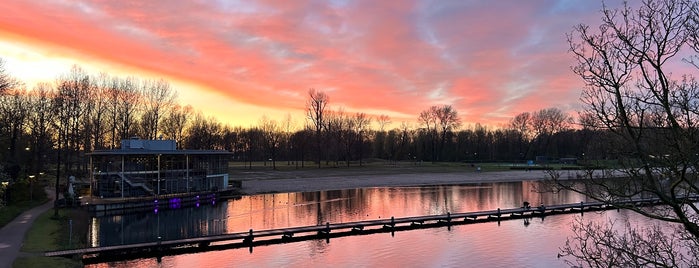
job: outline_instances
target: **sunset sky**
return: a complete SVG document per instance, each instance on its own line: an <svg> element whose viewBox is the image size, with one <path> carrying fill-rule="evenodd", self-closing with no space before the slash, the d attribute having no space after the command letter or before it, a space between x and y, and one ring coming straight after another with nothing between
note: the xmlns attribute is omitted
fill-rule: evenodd
<svg viewBox="0 0 699 268"><path fill-rule="evenodd" d="M298 125L304 122L303 108L311 87L330 95L330 109L342 108L349 113L364 112L373 116L384 114L390 116L395 126L402 121L415 121L419 112L433 105L453 105L466 125L477 123L497 127L521 112L556 107L572 114L578 107L582 81L570 72L572 61L565 35L578 23L599 25L601 1L588 0L484 1L480 0L370 1L333 0L329 1L127 1L5 0L0 2L0 53L10 74L24 81L30 89L39 81L52 81L75 64L93 74L104 72L117 76L134 76L143 79L166 79L177 90L179 101L231 125L249 126L256 124L263 115L281 121L288 113ZM620 1L605 1L608 5L616 7Z"/></svg>

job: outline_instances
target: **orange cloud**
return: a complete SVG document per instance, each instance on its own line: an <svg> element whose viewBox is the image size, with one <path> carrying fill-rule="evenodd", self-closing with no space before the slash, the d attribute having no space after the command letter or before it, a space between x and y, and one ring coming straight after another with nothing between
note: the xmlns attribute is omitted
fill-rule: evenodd
<svg viewBox="0 0 699 268"><path fill-rule="evenodd" d="M494 2L438 1L431 2L353 1L306 2L302 1L261 1L238 3L149 1L143 2L114 1L82 2L44 1L37 3L25 1L3 1L0 5L7 15L0 17L1 41L23 43L43 48L48 59L55 53L74 58L78 63L101 62L101 66L117 66L135 75L178 80L194 87L178 88L182 96L192 96L203 90L212 91L209 99L190 104L206 112L211 103L240 103L248 112L236 110L233 116L259 118L261 113L302 112L309 88L327 91L333 107L342 107L351 112L386 113L397 117L392 121L415 120L419 112L432 105L452 104L467 123L498 125L519 113L555 106L574 111L582 83L569 72L570 60L564 35L575 24L583 22L594 23L600 5L586 1L569 2L531 1L526 3L499 1ZM219 107L216 114L226 114Z"/></svg>

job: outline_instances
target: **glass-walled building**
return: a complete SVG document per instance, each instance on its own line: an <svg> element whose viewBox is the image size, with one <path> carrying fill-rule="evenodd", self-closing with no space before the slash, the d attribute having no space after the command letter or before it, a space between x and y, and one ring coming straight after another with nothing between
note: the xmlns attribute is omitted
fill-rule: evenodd
<svg viewBox="0 0 699 268"><path fill-rule="evenodd" d="M149 140L131 139L129 140L122 140L121 149L109 150L99 150L88 154L90 158L91 184L91 191L93 196L103 198L127 197L160 196L160 195L225 190L228 186L228 161L231 155L229 151L217 150L177 150L175 140Z"/></svg>

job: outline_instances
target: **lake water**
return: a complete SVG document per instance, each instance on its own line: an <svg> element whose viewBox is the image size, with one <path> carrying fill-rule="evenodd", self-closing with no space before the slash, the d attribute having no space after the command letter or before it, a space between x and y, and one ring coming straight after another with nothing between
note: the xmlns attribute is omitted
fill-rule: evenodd
<svg viewBox="0 0 699 268"><path fill-rule="evenodd" d="M375 188L299 193L264 194L223 201L205 200L198 206L185 208L165 209L145 213L98 217L92 219L91 246L98 246L155 241L160 237L164 240L215 234L244 232L250 229L258 230L388 218L465 212L520 207L525 200L533 205L575 203L588 200L583 196L572 192L540 193L543 184L532 181L472 184L464 185ZM576 216L589 220L644 220L628 211L607 211L599 213L571 214L532 219L526 223L523 219L416 230L360 236L353 236L321 240L255 247L251 253L247 248L163 257L159 264L154 258L91 265L91 267L319 267L437 267L561 267L566 265L556 256L570 234L570 226Z"/></svg>

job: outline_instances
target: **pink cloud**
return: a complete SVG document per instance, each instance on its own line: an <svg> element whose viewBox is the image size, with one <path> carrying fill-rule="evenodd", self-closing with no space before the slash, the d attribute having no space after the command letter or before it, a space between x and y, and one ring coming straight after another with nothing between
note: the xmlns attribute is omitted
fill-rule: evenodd
<svg viewBox="0 0 699 268"><path fill-rule="evenodd" d="M302 110L309 88L324 90L330 95L332 105L354 111L386 111L414 116L431 105L451 104L459 111L465 121L496 125L519 113L553 106L575 108L581 83L569 72L570 60L564 35L575 24L597 17L598 5L582 1L567 6L566 2L530 1L525 4L517 1L444 1L422 2L362 1L341 3L306 1L266 1L221 5L212 2L108 1L80 2L75 3L7 1L0 4L11 16L0 17L0 31L12 33L42 45L56 47L83 60L97 59L199 84L220 92L232 99L258 106L282 110ZM193 104L204 111L205 105Z"/></svg>

